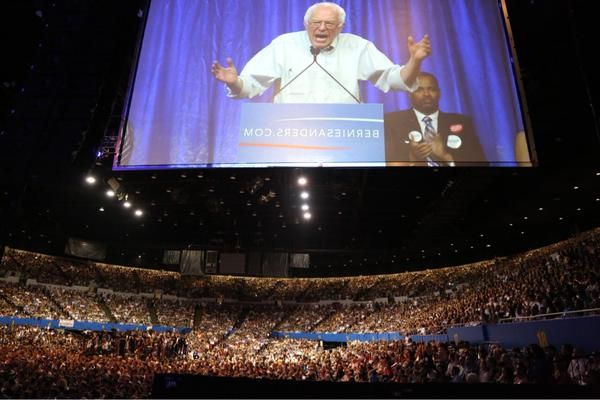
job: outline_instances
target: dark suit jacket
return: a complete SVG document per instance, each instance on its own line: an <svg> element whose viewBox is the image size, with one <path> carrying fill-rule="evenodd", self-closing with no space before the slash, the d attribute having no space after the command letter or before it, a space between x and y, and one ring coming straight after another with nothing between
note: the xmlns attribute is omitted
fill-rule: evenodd
<svg viewBox="0 0 600 400"><path fill-rule="evenodd" d="M445 113L440 110L438 122L438 134L442 136L442 139L447 151L453 156L456 165L487 165L487 161L478 138L474 130L471 119L465 115L453 113ZM401 165L409 165L409 141L408 134L412 131L422 132L415 113L412 109L409 109L385 114L385 142L386 162ZM424 163L418 163L414 165L427 165ZM456 147L459 142L457 136L460 140L460 145ZM448 140L449 135L453 136Z"/></svg>

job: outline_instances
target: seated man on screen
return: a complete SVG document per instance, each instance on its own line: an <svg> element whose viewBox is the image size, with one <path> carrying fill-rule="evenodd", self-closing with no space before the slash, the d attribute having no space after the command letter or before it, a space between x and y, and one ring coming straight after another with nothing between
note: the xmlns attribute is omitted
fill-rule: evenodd
<svg viewBox="0 0 600 400"><path fill-rule="evenodd" d="M250 98L260 95L277 82L282 91L276 90L273 102L278 103L355 103L360 99L359 80L369 80L382 91L397 90L414 90L415 82L423 60L431 54L431 44L427 34L420 42L415 42L412 37L407 38L410 58L404 66L395 65L369 41L352 34L340 33L344 26L346 14L343 8L334 3L322 2L309 7L304 18L305 31L294 32L281 35L260 51L249 61L239 76L231 58L227 58L227 66L222 66L217 60L213 64L211 70L216 79L225 83L228 88L228 95L233 98ZM310 65L315 60L338 80L339 84L317 65ZM284 86L291 82L288 88ZM352 95L347 93L345 87ZM302 72L309 65L308 69Z"/></svg>
<svg viewBox="0 0 600 400"><path fill-rule="evenodd" d="M412 166L454 166L461 163L488 164L486 159L471 120L468 116L454 113L446 113L439 110L439 102L441 94L437 79L432 73L420 72L417 79L417 90L408 94L413 108L385 114L385 124L386 156L387 165Z"/></svg>

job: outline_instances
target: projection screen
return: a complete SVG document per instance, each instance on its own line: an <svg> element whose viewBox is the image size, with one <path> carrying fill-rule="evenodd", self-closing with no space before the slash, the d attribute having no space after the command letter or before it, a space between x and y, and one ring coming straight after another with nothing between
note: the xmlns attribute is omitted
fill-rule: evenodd
<svg viewBox="0 0 600 400"><path fill-rule="evenodd" d="M502 5L498 0L341 0L337 2L346 12L345 24L331 46L313 55L304 22L305 10L315 2L307 0L152 0L149 4L133 70L118 141L114 170L139 169L290 166L531 166L534 155L522 96ZM417 42L427 35L431 42L431 54L421 62L421 70L431 74L436 80L421 78L411 88L399 89L387 81L396 82L400 67L409 61L409 35ZM247 90L257 83L269 88L251 98L235 98L210 71L214 60L227 67L229 57ZM416 108L435 108L431 130ZM415 99L420 92L421 104L415 107Z"/></svg>

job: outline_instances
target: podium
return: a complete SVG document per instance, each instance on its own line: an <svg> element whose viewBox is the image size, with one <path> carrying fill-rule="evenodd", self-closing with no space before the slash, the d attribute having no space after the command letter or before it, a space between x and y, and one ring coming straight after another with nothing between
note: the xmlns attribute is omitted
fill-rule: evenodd
<svg viewBox="0 0 600 400"><path fill-rule="evenodd" d="M383 104L286 104L244 103L242 107L238 146L237 163L261 167L280 166L385 166L385 150L383 108Z"/></svg>

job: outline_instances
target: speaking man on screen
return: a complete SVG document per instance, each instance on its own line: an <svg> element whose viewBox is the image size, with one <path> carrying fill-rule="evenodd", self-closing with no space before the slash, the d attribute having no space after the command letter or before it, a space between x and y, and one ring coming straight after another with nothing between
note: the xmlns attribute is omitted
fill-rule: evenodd
<svg viewBox="0 0 600 400"><path fill-rule="evenodd" d="M410 35L408 39L409 60L402 66L393 63L371 42L356 35L341 32L345 23L346 14L342 6L329 2L321 2L313 5L307 9L304 18L305 30L281 35L260 51L250 60L239 75L231 58L227 58L227 65L223 66L217 60L213 63L211 71L215 78L227 84L228 96L235 98L250 98L263 94L270 86L275 85L273 102L278 103L353 103L360 102L359 80L368 80L385 93L391 90L400 90L411 91L416 89L416 79L421 67L422 61L431 54L431 43L427 34L417 43Z"/></svg>

